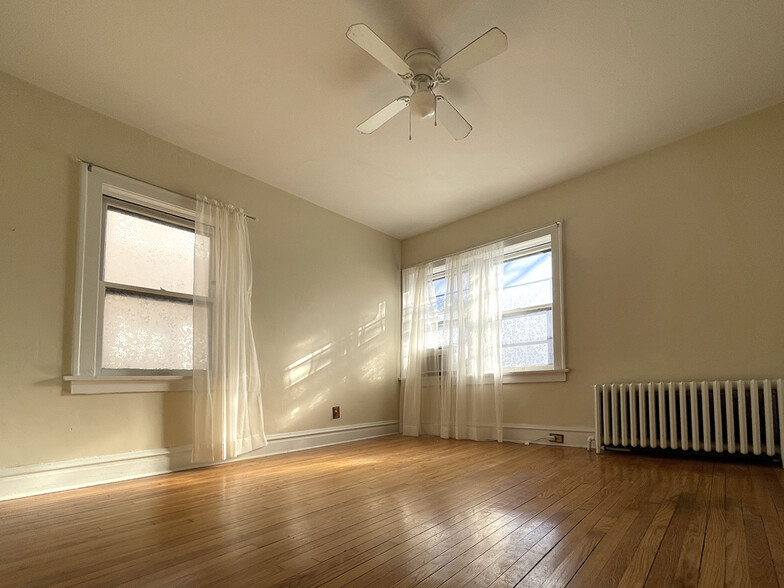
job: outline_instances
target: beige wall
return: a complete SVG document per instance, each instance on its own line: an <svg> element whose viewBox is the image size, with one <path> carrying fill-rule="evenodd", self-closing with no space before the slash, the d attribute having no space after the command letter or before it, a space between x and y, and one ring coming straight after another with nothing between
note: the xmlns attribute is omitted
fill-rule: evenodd
<svg viewBox="0 0 784 588"><path fill-rule="evenodd" d="M0 73L0 424L0 468L190 443L190 393L71 396L60 379L69 371L79 192L78 157L182 193L202 193L244 207L261 221L250 225L254 270L253 323L260 359L267 433L276 433L398 419L397 373L399 340L399 242L386 236L108 118ZM332 421L330 406L341 405L342 419ZM308 363L307 356L319 349L317 363ZM294 374L286 368L304 359Z"/></svg>
<svg viewBox="0 0 784 588"><path fill-rule="evenodd" d="M567 382L505 386L505 421L512 424L593 425L592 384L606 382L707 378L784 377L784 103L528 196L402 242L403 267L563 219L567 366L571 369Z"/></svg>
<svg viewBox="0 0 784 588"><path fill-rule="evenodd" d="M70 396L60 380L69 369L78 201L78 157L187 194L199 192L242 206L262 220L251 225L255 280L253 317L262 373L267 431L277 433L398 418L397 384L400 244L395 240L89 110L0 73L0 371L0 468L190 443L190 398L188 393ZM402 261L405 266L563 219L568 382L505 386L505 421L513 424L592 425L591 387L595 382L664 379L780 377L784 372L784 104L760 112L402 242ZM331 405L341 404L343 416L336 424L329 416Z"/></svg>

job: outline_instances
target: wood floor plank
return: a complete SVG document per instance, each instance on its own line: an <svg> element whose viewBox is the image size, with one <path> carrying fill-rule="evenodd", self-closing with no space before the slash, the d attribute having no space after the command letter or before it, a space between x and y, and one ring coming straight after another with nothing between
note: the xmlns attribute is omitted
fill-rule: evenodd
<svg viewBox="0 0 784 588"><path fill-rule="evenodd" d="M708 516L712 486L714 480L712 463L711 468L700 474L699 477L695 500L684 537L680 547L680 554L673 575L675 585L688 586L697 586L699 573L701 567L702 555L707 532Z"/></svg>
<svg viewBox="0 0 784 588"><path fill-rule="evenodd" d="M579 508L571 512L564 520L538 541L489 586L499 587L518 584L565 536L573 530L580 521L604 498L601 492L593 492L590 498Z"/></svg>
<svg viewBox="0 0 784 588"><path fill-rule="evenodd" d="M652 564L658 552L659 547L675 511L676 503L666 499L661 505L654 516L653 520L636 551L620 582L619 586L641 586L645 584Z"/></svg>
<svg viewBox="0 0 784 588"><path fill-rule="evenodd" d="M563 468L555 467L548 470L531 482L536 482L533 486L526 482L525 487L521 486L518 490L523 498L528 498L529 494L536 497L526 503L526 511L533 517L560 500L565 500L570 492L580 484L576 481L570 483ZM379 565L375 562L367 562L340 578L340 582L333 585L343 585L364 575L356 585L367 585L384 578L387 571L416 556L424 545L409 546L410 540L400 544L400 548L389 552L390 557L379 558L383 565ZM539 491L543 487L549 489L555 487L556 491ZM530 519L524 526L531 524Z"/></svg>
<svg viewBox="0 0 784 588"><path fill-rule="evenodd" d="M435 558L426 565L419 568L407 577L405 582L399 582L399 587L415 585L424 587L429 586L438 586L451 579L451 577L497 542L519 528L528 520L524 509L517 511L517 516L507 524L490 534L476 535Z"/></svg>
<svg viewBox="0 0 784 588"><path fill-rule="evenodd" d="M589 578L587 585L596 587L600 578L595 576L596 570L600 569L610 552L620 538L628 529L631 523L637 515L629 510L649 488L639 479L618 478L614 481L605 478L604 489L610 489L609 497L588 516L576 526L574 530L550 552L522 582L521 586L526 584L549 586L579 585L580 580L572 584L577 573L582 572L584 580ZM595 549L602 543L602 549L594 556ZM590 565L586 565L590 556Z"/></svg>
<svg viewBox="0 0 784 588"><path fill-rule="evenodd" d="M603 495L600 502L590 509L588 513L554 548L550 550L522 580L518 585L522 587L531 587L549 584L565 586L603 537L603 533L595 529L597 523L624 497L620 488L606 486L601 489Z"/></svg>
<svg viewBox="0 0 784 588"><path fill-rule="evenodd" d="M593 568L590 575L579 573L575 575L581 579L574 585L599 586L617 586L626 572L640 544L648 532L662 503L674 496L674 489L680 488L683 479L679 469L673 466L671 470L661 470L661 463L657 460L650 469L627 468L621 471L625 478L638 478L645 487L635 498L630 509L633 518L620 540L609 553L604 553L604 565L597 571L589 560L583 567ZM601 549L597 548L601 554Z"/></svg>
<svg viewBox="0 0 784 588"><path fill-rule="evenodd" d="M742 499L743 526L745 531L747 554L749 565L749 573L752 586L778 586L774 564L771 555L771 550L763 521L760 512L760 508L754 490L752 477L748 476L744 481Z"/></svg>
<svg viewBox="0 0 784 588"><path fill-rule="evenodd" d="M509 569L544 538L561 524L580 503L575 503L574 499L567 496L547 508L496 545L478 562L479 567L469 565L466 571L473 576L467 581L460 580L466 586L488 586ZM515 582L520 579L516 577Z"/></svg>
<svg viewBox="0 0 784 588"><path fill-rule="evenodd" d="M743 488L747 481L744 471L728 469L725 475L725 512L726 524L725 547L725 584L730 586L751 587L751 582L747 553L746 532L743 516Z"/></svg>
<svg viewBox="0 0 784 588"><path fill-rule="evenodd" d="M784 527L770 493L767 477L756 476L751 479L754 490L754 495L765 532L779 586L784 586Z"/></svg>
<svg viewBox="0 0 784 588"><path fill-rule="evenodd" d="M725 476L722 469L717 468L712 479L710 500L707 518L707 523L699 571L698 588L708 588L725 585L725 569L726 565L725 550L726 519L725 514Z"/></svg>
<svg viewBox="0 0 784 588"><path fill-rule="evenodd" d="M700 468L687 474L685 485L677 498L675 511L658 550L646 582L649 586L695 586L698 574L707 521L706 516L711 480L711 470L704 473L699 470L706 465L703 461Z"/></svg>
<svg viewBox="0 0 784 588"><path fill-rule="evenodd" d="M599 573L605 565L639 514L633 510L626 510L615 520L612 525L602 536L598 544L591 554L567 584L570 588L599 588L613 585L611 576L603 576Z"/></svg>
<svg viewBox="0 0 784 588"><path fill-rule="evenodd" d="M0 503L0 585L17 586L348 586L421 586L591 586L659 585L710 586L784 586L784 475L779 467L613 454L598 455L575 448L489 443L394 436Z"/></svg>
<svg viewBox="0 0 784 588"><path fill-rule="evenodd" d="M516 493L518 497L523 488L527 487L529 476L523 475L521 483L517 484L516 475L505 476L510 488L494 487L492 494L486 494L487 500L479 505L460 504L454 510L457 514L451 519L430 529L422 529L423 533L416 533L409 536L405 534L390 538L389 543L395 547L382 554L377 554L372 563L373 574L364 577L359 581L365 584L372 583L375 575L383 575L386 568L393 568L403 561L419 556L423 551L437 547L444 548L449 544L444 538L456 539L460 536L482 527L488 523L487 512L492 512L500 508L506 508L510 503L509 492ZM357 548L349 551L346 556L342 555L326 561L322 565L308 570L290 578L280 585L301 585L313 581L314 577L322 581L334 576L336 572L351 571L341 576L341 586L350 581L349 577L356 578L363 569L363 565L357 563L368 559L368 554ZM453 500L458 491L449 492L449 500ZM524 491L525 501L534 496ZM480 512L477 506L482 506L486 512ZM512 501L516 500L513 493ZM465 523L471 526L464 527Z"/></svg>

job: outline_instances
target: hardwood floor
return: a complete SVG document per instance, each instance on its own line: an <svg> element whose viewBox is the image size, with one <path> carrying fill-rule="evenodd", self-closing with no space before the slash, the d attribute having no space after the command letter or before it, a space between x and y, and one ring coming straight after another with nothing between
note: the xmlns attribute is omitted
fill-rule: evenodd
<svg viewBox="0 0 784 588"><path fill-rule="evenodd" d="M584 449L390 437L0 503L0 585L7 586L375 586L723 586L784 586L784 471L776 467L589 453Z"/></svg>

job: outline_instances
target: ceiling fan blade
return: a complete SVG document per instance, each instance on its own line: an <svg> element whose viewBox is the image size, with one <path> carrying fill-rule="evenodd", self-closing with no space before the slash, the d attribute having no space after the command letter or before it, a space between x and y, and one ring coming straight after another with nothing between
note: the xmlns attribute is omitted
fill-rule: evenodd
<svg viewBox="0 0 784 588"><path fill-rule="evenodd" d="M358 131L364 134L369 134L373 132L401 111L408 105L409 97L405 96L398 98L371 116L357 127Z"/></svg>
<svg viewBox="0 0 784 588"><path fill-rule="evenodd" d="M436 96L438 105L436 111L437 123L439 122L443 124L456 141L466 138L472 130L472 127L458 111L442 95Z"/></svg>
<svg viewBox="0 0 784 588"><path fill-rule="evenodd" d="M507 49L508 43L506 34L495 26L444 62L441 66L439 71L442 78L447 80L498 55Z"/></svg>
<svg viewBox="0 0 784 588"><path fill-rule="evenodd" d="M413 75L409 67L403 59L398 55L365 24L359 23L350 26L347 31L346 36L357 45L368 53L386 67L399 76L407 79Z"/></svg>

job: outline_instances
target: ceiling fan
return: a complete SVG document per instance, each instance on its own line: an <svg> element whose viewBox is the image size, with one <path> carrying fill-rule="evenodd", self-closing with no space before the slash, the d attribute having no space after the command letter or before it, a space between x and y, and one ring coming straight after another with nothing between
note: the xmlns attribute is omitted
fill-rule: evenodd
<svg viewBox="0 0 784 588"><path fill-rule="evenodd" d="M414 117L425 119L433 117L436 126L440 120L455 140L465 139L472 130L471 126L446 98L433 92L437 86L448 83L452 78L475 66L480 64L505 51L508 45L506 34L496 27L492 28L442 63L437 54L429 49L414 49L401 58L365 24L359 23L349 27L346 34L348 38L398 76L412 91L411 96L400 96L356 127L362 134L370 134L408 106L410 117Z"/></svg>

